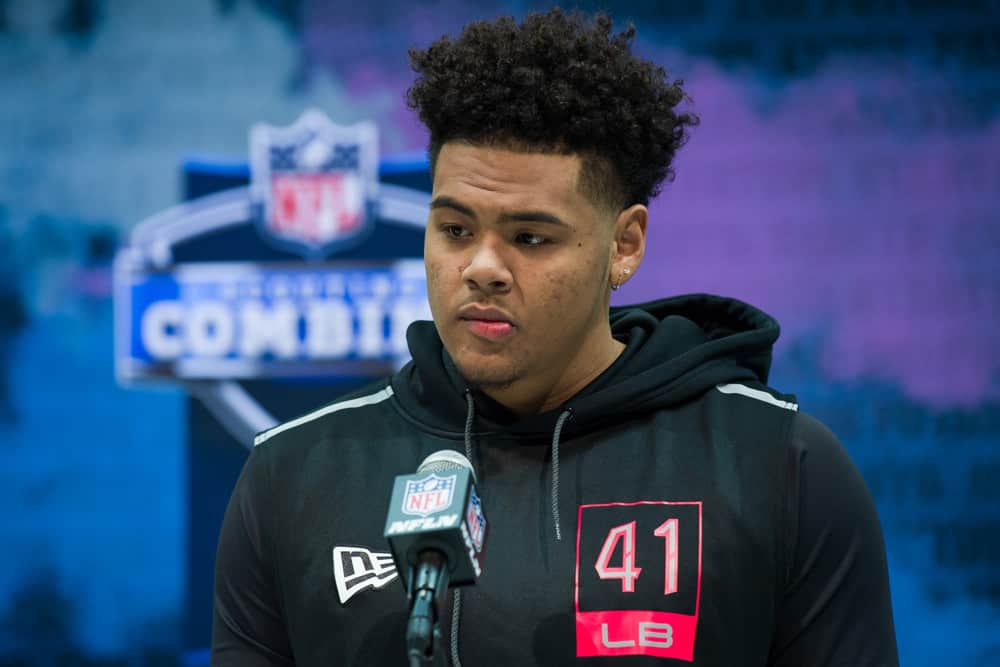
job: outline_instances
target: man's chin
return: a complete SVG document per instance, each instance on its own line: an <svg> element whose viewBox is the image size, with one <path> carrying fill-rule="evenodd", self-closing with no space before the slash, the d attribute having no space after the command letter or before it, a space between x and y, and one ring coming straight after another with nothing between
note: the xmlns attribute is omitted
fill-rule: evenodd
<svg viewBox="0 0 1000 667"><path fill-rule="evenodd" d="M494 367L488 364L476 363L464 363L460 360L455 360L456 366L463 378L470 384L482 390L488 390L505 389L521 378L521 374L508 367Z"/></svg>

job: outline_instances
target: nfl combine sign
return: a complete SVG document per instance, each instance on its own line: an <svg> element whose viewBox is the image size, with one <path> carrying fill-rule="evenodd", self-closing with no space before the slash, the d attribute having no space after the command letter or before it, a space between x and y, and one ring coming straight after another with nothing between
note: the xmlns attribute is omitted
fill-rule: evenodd
<svg viewBox="0 0 1000 667"><path fill-rule="evenodd" d="M429 206L428 193L380 181L376 125L367 121L344 127L311 109L286 128L258 123L250 132L249 185L198 198L140 223L133 232L131 242L116 258L115 279L116 324L116 367L119 379L170 378L213 380L315 376L376 376L390 372L408 359L405 332L411 321L430 318L423 265L419 259L326 259L332 255L358 251L375 234L377 222L423 229ZM205 239L208 244L228 234L238 241L220 244L231 254L275 258L271 261L199 256L195 262L183 254Z"/></svg>

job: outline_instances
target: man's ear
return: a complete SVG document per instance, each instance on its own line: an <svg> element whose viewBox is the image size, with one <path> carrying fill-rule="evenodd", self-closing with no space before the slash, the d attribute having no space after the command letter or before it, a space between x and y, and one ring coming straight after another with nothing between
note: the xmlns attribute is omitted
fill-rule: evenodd
<svg viewBox="0 0 1000 667"><path fill-rule="evenodd" d="M641 204L636 204L620 212L614 226L609 281L613 289L617 289L636 273L642 261L645 250L645 243L648 215L648 208Z"/></svg>

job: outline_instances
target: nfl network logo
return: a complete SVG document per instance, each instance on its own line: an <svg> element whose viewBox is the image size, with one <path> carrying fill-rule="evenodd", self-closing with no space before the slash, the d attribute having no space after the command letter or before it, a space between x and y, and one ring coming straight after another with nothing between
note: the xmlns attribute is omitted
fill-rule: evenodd
<svg viewBox="0 0 1000 667"><path fill-rule="evenodd" d="M449 507L452 502L456 480L456 475L441 477L433 473L422 479L406 481L402 510L404 514L424 517Z"/></svg>
<svg viewBox="0 0 1000 667"><path fill-rule="evenodd" d="M358 243L373 229L378 183L377 132L375 124L368 121L349 126L336 125L319 110L309 110L290 126L281 128L260 123L252 128L250 137L251 169L250 191L259 229L263 237L282 247L302 254L308 258L317 258Z"/></svg>

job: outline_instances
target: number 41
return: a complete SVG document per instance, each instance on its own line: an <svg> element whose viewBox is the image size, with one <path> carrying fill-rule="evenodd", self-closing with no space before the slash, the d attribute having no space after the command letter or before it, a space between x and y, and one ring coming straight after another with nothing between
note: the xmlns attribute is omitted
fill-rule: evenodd
<svg viewBox="0 0 1000 667"><path fill-rule="evenodd" d="M606 537L595 565L595 569L601 579L621 579L622 592L634 593L636 580L642 571L636 564L635 554L636 534L636 521L613 527ZM678 562L678 519L673 518L667 520L653 531L654 536L665 538L665 577L664 594L668 595L677 592ZM619 542L623 542L621 566L611 566L610 560Z"/></svg>

